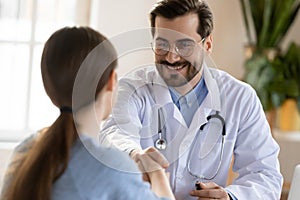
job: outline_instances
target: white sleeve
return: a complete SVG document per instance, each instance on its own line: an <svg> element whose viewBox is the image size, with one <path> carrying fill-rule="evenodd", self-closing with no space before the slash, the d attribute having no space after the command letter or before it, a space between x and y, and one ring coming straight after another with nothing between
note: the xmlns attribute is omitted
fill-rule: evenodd
<svg viewBox="0 0 300 200"><path fill-rule="evenodd" d="M111 114L107 120L104 123L99 135L99 139L100 143L106 146L113 146L121 150L129 153L134 149L141 149L140 142L140 131L142 127L141 120L142 104L142 100L138 96L135 87L131 84L129 80L124 79L119 81L118 91L117 94L116 101Z"/></svg>
<svg viewBox="0 0 300 200"><path fill-rule="evenodd" d="M261 199L268 200L279 199L282 186L283 180L279 167L278 155L279 151L279 146L272 137L270 129L265 117L261 104L254 91L252 90L251 94L247 97L246 96L247 101L244 101L243 112L243 116L241 117L234 153L235 161L234 159L233 171L237 172L238 176L232 184L225 189L229 190L238 199Z"/></svg>

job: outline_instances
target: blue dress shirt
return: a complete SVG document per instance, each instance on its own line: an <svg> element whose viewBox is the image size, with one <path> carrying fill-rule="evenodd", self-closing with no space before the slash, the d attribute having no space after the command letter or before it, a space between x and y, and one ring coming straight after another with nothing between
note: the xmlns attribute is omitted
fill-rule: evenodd
<svg viewBox="0 0 300 200"><path fill-rule="evenodd" d="M188 127L190 126L192 120L195 113L198 108L202 103L208 93L208 89L207 88L204 80L202 75L200 80L194 88L189 92L185 95L181 96L174 88L170 87L169 88L170 93L173 101L180 111Z"/></svg>

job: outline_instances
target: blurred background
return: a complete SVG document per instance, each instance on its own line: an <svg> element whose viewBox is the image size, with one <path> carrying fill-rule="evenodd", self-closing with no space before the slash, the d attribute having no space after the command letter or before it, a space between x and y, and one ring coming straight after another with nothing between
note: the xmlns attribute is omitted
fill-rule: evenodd
<svg viewBox="0 0 300 200"><path fill-rule="evenodd" d="M43 127L50 125L59 114L46 95L43 88L40 72L40 59L44 43L54 31L65 26L90 26L110 38L115 37L125 32L141 28L149 28L148 13L156 0L56 0L0 0L0 62L0 89L1 93L0 106L0 179L12 149L23 138ZM213 34L213 52L211 57L217 68L222 69L239 79L244 80L248 71L245 67L245 63L249 57L246 46L253 45L253 41L249 41L248 32L245 22L245 15L242 5L243 0L228 0L224 1L212 0L207 0L213 12L215 26ZM130 52L120 58L118 73L119 77L136 67L153 62L152 50ZM295 14L293 22L280 42L280 50L284 53L292 41L300 45L300 16ZM287 154L296 154L297 150L288 148L299 148L299 136L285 137L275 125L273 133ZM292 173L292 169L300 159L295 156L292 164L283 169L288 188ZM297 134L300 130L293 130ZM283 160L285 155L280 155ZM252 34L256 31L251 29ZM248 11L247 16L251 15ZM296 74L299 78L300 74Z"/></svg>

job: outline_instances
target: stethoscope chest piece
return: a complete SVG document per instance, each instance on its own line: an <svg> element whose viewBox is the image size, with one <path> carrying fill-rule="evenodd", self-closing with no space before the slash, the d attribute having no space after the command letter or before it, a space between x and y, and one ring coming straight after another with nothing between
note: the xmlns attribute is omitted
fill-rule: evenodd
<svg viewBox="0 0 300 200"><path fill-rule="evenodd" d="M157 139L155 143L155 147L160 150L165 150L167 147L167 143L165 139L161 138Z"/></svg>

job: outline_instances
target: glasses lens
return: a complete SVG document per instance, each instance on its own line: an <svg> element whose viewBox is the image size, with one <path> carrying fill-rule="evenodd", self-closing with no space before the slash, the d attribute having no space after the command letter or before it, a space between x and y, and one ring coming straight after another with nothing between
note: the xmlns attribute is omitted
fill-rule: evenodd
<svg viewBox="0 0 300 200"><path fill-rule="evenodd" d="M155 54L160 55L166 55L168 52L170 48L170 46L168 42L164 40L160 39L155 40L152 44L152 48Z"/></svg>
<svg viewBox="0 0 300 200"><path fill-rule="evenodd" d="M193 53L195 45L195 42L191 40L179 40L178 42L177 40L175 44L177 52L180 56L186 57L189 56Z"/></svg>

